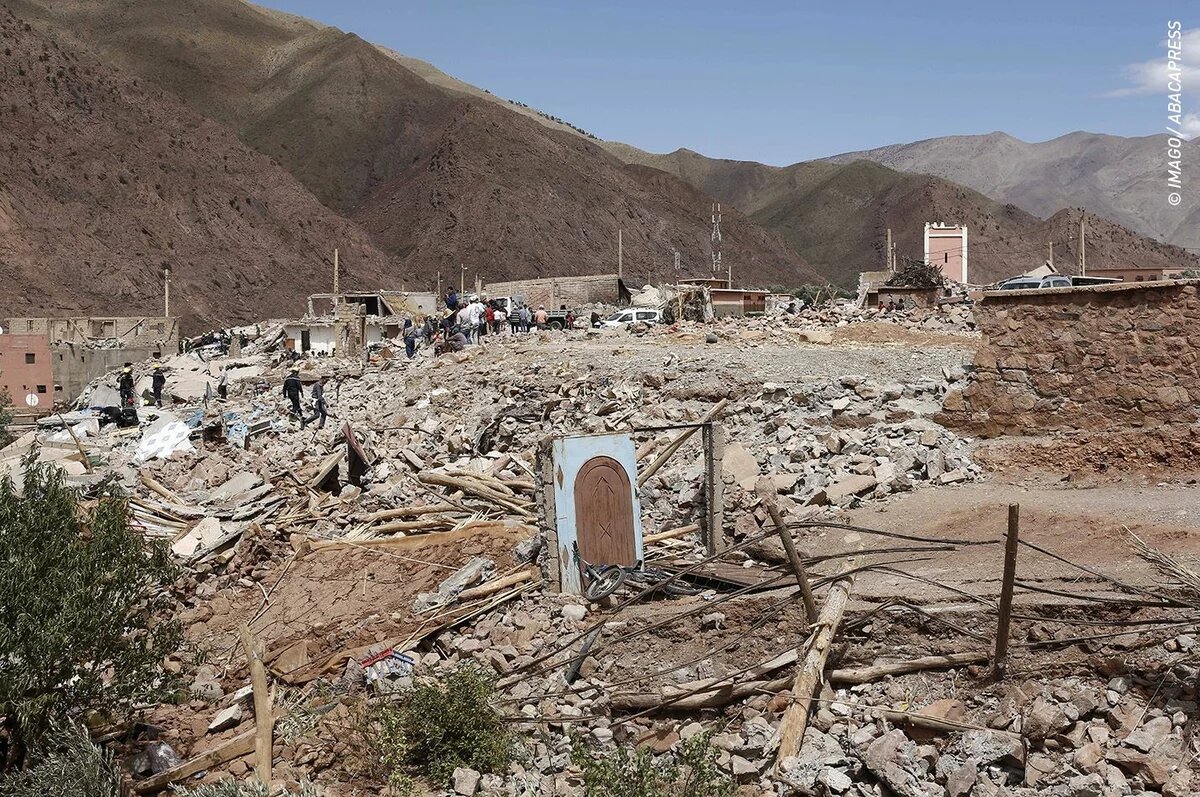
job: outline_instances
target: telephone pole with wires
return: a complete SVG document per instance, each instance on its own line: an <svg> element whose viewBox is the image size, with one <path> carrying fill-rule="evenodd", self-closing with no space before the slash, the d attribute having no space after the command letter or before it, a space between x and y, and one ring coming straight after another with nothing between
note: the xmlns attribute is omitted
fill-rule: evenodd
<svg viewBox="0 0 1200 797"><path fill-rule="evenodd" d="M721 272L722 260L722 236L720 227L721 219L721 211L719 203L714 203L712 207L712 214L711 219L712 223L711 240L710 244L712 264L712 272L714 276ZM731 277L731 266L730 268L730 279Z"/></svg>
<svg viewBox="0 0 1200 797"><path fill-rule="evenodd" d="M1080 276L1086 276L1086 215L1081 212L1079 238L1079 272Z"/></svg>

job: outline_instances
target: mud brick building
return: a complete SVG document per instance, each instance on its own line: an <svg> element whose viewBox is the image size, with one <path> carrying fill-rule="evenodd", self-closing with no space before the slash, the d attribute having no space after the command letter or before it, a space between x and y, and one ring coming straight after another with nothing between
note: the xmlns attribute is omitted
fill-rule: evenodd
<svg viewBox="0 0 1200 797"><path fill-rule="evenodd" d="M967 389L947 393L942 421L983 436L1035 434L1064 430L1098 430L1116 427L1148 427L1196 422L1200 403L1200 280L986 293L974 312L984 337L975 357L975 370Z"/></svg>

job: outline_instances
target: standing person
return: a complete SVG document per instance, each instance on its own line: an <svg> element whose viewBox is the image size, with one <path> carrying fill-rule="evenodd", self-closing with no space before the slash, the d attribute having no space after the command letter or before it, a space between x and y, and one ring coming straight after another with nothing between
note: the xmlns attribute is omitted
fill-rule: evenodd
<svg viewBox="0 0 1200 797"><path fill-rule="evenodd" d="M472 318L473 308L469 303L461 307L456 316L454 325L463 331L471 342L474 342L474 328Z"/></svg>
<svg viewBox="0 0 1200 797"><path fill-rule="evenodd" d="M534 315L533 319L539 331L545 331L548 318L548 314L543 305L539 305L538 309Z"/></svg>
<svg viewBox="0 0 1200 797"><path fill-rule="evenodd" d="M473 318L476 328L477 335L476 338L477 342L481 342L487 331L487 308L478 298L473 302L474 310Z"/></svg>
<svg viewBox="0 0 1200 797"><path fill-rule="evenodd" d="M152 376L152 390L156 407L162 408L162 392L165 385L165 375L163 374L161 365L156 362Z"/></svg>
<svg viewBox="0 0 1200 797"><path fill-rule="evenodd" d="M599 313L596 311L592 311L590 318L590 325L592 328L596 328L600 327L601 323L601 319Z"/></svg>
<svg viewBox="0 0 1200 797"><path fill-rule="evenodd" d="M515 305L510 305L510 309L508 314L508 318L511 334L515 335L519 332L520 326L520 308Z"/></svg>
<svg viewBox="0 0 1200 797"><path fill-rule="evenodd" d="M495 325L495 309L490 303L485 306L484 313L484 320L483 333L497 333L498 331Z"/></svg>
<svg viewBox="0 0 1200 797"><path fill-rule="evenodd" d="M500 335L506 329L508 319L507 314L502 307L494 310L494 330L495 334Z"/></svg>
<svg viewBox="0 0 1200 797"><path fill-rule="evenodd" d="M300 380L298 370L293 368L283 382L283 395L291 402L291 411L293 416L304 424L304 417L301 409L300 400L302 392L302 384Z"/></svg>
<svg viewBox="0 0 1200 797"><path fill-rule="evenodd" d="M445 300L446 308L453 313L458 311L459 307L459 301L457 292L451 287L447 292Z"/></svg>
<svg viewBox="0 0 1200 797"><path fill-rule="evenodd" d="M323 375L318 381L313 384L311 393L312 397L313 415L301 421L302 428L306 427L307 424L319 420L317 428L322 430L327 418L327 406L324 392L325 386L328 380L328 376Z"/></svg>
<svg viewBox="0 0 1200 797"><path fill-rule="evenodd" d="M223 400L227 399L228 395L228 365L223 366L218 380L217 391L219 397Z"/></svg>
<svg viewBox="0 0 1200 797"><path fill-rule="evenodd" d="M523 304L519 310L520 320L520 331L523 333L528 333L530 328L531 316L528 306Z"/></svg>
<svg viewBox="0 0 1200 797"><path fill-rule="evenodd" d="M404 326L403 333L405 344L406 357L411 360L415 356L415 352L419 328L413 323L412 319L406 319Z"/></svg>
<svg viewBox="0 0 1200 797"><path fill-rule="evenodd" d="M134 380L132 372L132 363L126 362L118 379L118 388L122 407L131 407L135 405L134 398Z"/></svg>

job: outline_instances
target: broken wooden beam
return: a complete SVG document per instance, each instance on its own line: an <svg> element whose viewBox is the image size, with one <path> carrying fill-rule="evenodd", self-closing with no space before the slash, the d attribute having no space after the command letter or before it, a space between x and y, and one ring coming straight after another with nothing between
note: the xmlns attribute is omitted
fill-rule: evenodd
<svg viewBox="0 0 1200 797"><path fill-rule="evenodd" d="M540 570L535 567L530 567L502 577L490 580L480 585L461 591L455 600L459 602L466 602L489 596L509 587L529 581L540 578Z"/></svg>
<svg viewBox="0 0 1200 797"><path fill-rule="evenodd" d="M134 791L140 794L151 794L159 792L174 783L253 752L256 744L256 731L252 730L235 737L206 752L185 761L175 767L133 784Z"/></svg>
<svg viewBox="0 0 1200 797"><path fill-rule="evenodd" d="M697 524L691 524L663 532L645 535L643 538L643 544L648 544L676 538L699 530L700 526Z"/></svg>
<svg viewBox="0 0 1200 797"><path fill-rule="evenodd" d="M255 774L260 783L269 787L272 779L272 759L274 716L273 718L273 699L269 692L264 657L265 650L261 640L255 638L247 625L241 628L241 639L249 664L255 715Z"/></svg>
<svg viewBox="0 0 1200 797"><path fill-rule="evenodd" d="M965 652L943 655L927 656L905 661L884 663L858 668L847 668L832 670L829 675L829 682L854 685L873 682L888 676L894 676L929 670L946 669L984 662L989 658L988 652Z"/></svg>
<svg viewBox="0 0 1200 797"><path fill-rule="evenodd" d="M782 772L784 760L795 756L800 749L814 695L819 686L830 647L842 619L854 581L853 560L847 564L847 572L832 583L816 622L816 635L798 671L791 689L791 699L782 719L776 736L779 744L774 769L777 774Z"/></svg>
<svg viewBox="0 0 1200 797"><path fill-rule="evenodd" d="M448 503L437 503L427 505L396 508L376 511L366 516L368 522L376 522L401 518L418 517L427 514L446 512L462 512L461 508Z"/></svg>
<svg viewBox="0 0 1200 797"><path fill-rule="evenodd" d="M423 483L453 488L493 503L527 518L531 519L535 516L529 511L530 504L516 500L512 497L492 488L478 480L469 478L458 477L433 471L423 471L417 475L418 480Z"/></svg>
<svg viewBox="0 0 1200 797"><path fill-rule="evenodd" d="M686 429L639 475L637 485L640 488L674 455L693 434L705 424L711 422L721 414L729 403L729 399L721 399L696 425Z"/></svg>
<svg viewBox="0 0 1200 797"><path fill-rule="evenodd" d="M811 623L817 615L815 601L805 567L796 549L790 532L782 518L775 503L775 488L770 479L764 477L757 480L756 489L761 503L767 511L785 550L790 567L797 581L802 597L805 609L805 620Z"/></svg>

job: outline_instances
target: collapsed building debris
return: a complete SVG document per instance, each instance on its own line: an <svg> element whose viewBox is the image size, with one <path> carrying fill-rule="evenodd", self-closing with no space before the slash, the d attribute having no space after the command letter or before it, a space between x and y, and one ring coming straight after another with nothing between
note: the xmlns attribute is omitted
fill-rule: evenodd
<svg viewBox="0 0 1200 797"><path fill-rule="evenodd" d="M127 492L133 523L168 544L185 569L179 600L190 643L209 652L201 664L184 652L167 663L191 683L185 703L153 708L145 719L163 730L150 746L131 732L121 737L130 753L144 754L134 789L153 794L179 782L267 772L286 783L314 779L337 795L359 787L340 728L351 702L473 664L497 676L496 710L529 735L524 757L504 773L473 773L431 786L437 794L580 794L571 737L601 749L634 744L666 757L684 739L710 732L718 767L747 794L951 795L1153 793L1175 797L1192 792L1195 604L1154 580L1150 563L1112 575L1059 553L1049 521L1024 534L1012 578L1003 576L1002 514L984 511L949 530L852 521L853 513L883 513L899 496L956 495L985 476L968 440L938 423L947 397L970 389L974 377L955 341L920 353L832 341L809 343L789 330L841 330L878 314L835 305L760 318L622 330L503 336L455 354L406 360L330 358L298 364L303 380L326 374L333 423L318 431L290 419L278 386L292 358L252 341L234 358L196 351L167 360L166 408L143 407L135 428L105 422L111 376L89 387L76 410L23 436L1 454L9 473L34 446L84 488L108 477ZM586 564L619 566L635 574L608 597L589 603L566 589ZM1008 680L988 679L1003 614L1008 614ZM594 491L604 507L582 525L562 509L561 496L589 498ZM586 455L570 467L538 453L584 440ZM580 543L577 564L570 535L612 535L612 552ZM582 474L598 456L620 463L619 473ZM1007 613L998 600L1006 585L1015 599ZM225 399L214 392L221 373L229 375ZM628 483L628 507L611 486Z"/></svg>

